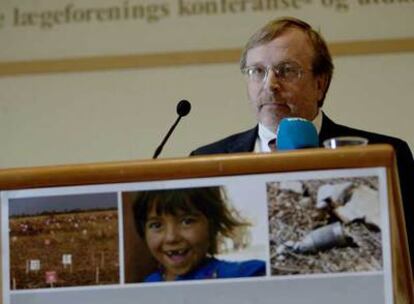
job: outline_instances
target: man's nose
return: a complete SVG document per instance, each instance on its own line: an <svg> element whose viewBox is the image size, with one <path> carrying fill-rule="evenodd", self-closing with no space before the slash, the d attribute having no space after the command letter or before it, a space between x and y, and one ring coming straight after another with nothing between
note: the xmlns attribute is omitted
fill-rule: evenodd
<svg viewBox="0 0 414 304"><path fill-rule="evenodd" d="M274 71L272 70L274 69L269 69L267 75L267 76L264 81L264 86L271 91L276 90L280 88L280 81L278 77Z"/></svg>

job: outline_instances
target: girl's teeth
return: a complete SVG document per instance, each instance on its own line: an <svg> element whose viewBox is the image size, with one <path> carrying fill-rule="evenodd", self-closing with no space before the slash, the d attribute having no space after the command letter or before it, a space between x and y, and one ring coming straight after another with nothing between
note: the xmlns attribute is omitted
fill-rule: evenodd
<svg viewBox="0 0 414 304"><path fill-rule="evenodd" d="M167 253L169 256L176 255L180 255L184 254L185 250L176 250L172 251L168 251Z"/></svg>

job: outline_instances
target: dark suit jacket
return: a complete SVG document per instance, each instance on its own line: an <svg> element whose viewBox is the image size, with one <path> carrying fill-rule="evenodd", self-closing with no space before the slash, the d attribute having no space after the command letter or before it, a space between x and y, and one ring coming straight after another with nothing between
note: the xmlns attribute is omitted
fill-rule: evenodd
<svg viewBox="0 0 414 304"><path fill-rule="evenodd" d="M322 121L322 126L319 135L320 146L322 146L323 141L330 138L341 136L357 136L367 138L370 144L376 144L383 143L392 145L396 151L398 169L405 216L407 233L411 255L411 264L414 269L414 185L414 162L412 154L407 143L397 138L373 133L351 128L341 125L335 123L324 114ZM258 126L249 130L229 136L221 140L194 150L190 155L200 155L226 153L251 152L253 151L258 132Z"/></svg>

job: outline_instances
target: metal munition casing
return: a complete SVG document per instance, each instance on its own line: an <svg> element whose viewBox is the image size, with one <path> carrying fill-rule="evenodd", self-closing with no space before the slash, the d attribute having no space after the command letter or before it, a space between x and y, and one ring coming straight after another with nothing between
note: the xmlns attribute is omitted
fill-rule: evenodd
<svg viewBox="0 0 414 304"><path fill-rule="evenodd" d="M346 244L346 236L344 232L343 228L340 222L335 222L335 223L318 228L314 230L309 233L300 241L295 244L294 250L301 253L312 252L328 249L336 246L340 246Z"/></svg>

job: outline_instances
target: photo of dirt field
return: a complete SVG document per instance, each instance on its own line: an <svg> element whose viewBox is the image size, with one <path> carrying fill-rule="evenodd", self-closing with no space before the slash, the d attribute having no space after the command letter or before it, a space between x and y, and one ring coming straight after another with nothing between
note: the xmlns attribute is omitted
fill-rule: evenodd
<svg viewBox="0 0 414 304"><path fill-rule="evenodd" d="M378 190L378 177L370 177L320 179L276 182L267 183L267 191L269 214L269 229L271 268L272 275L283 275L369 271L378 271L382 269L382 251L380 206Z"/></svg>
<svg viewBox="0 0 414 304"><path fill-rule="evenodd" d="M30 199L9 200L10 260L10 290L44 288L113 284L119 283L118 217L116 195L79 195Z"/></svg>

